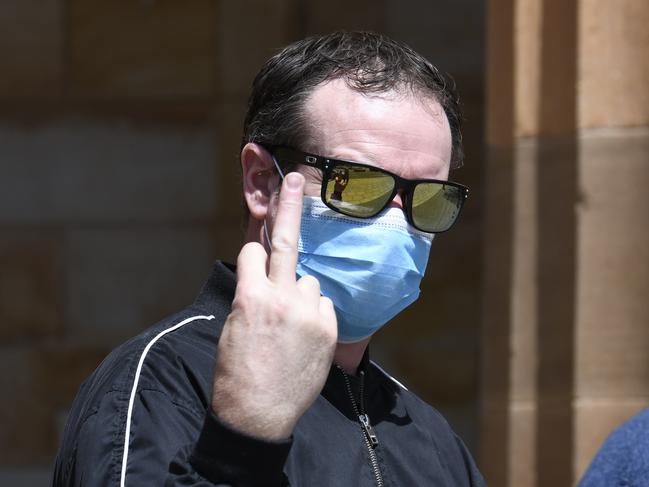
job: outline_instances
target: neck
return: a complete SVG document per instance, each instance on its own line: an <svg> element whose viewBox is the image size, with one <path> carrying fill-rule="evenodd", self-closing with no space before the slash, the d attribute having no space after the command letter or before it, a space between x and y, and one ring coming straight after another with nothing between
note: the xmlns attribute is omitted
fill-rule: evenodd
<svg viewBox="0 0 649 487"><path fill-rule="evenodd" d="M334 355L333 362L342 368L347 373L351 375L356 375L361 361L367 347L370 341L369 337L357 343L338 343Z"/></svg>

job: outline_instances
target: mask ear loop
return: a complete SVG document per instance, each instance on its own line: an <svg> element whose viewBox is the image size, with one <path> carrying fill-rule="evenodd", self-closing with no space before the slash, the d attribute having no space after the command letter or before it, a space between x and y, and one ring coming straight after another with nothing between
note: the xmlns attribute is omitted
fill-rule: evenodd
<svg viewBox="0 0 649 487"><path fill-rule="evenodd" d="M271 245L272 247L272 241L271 241L267 227L266 221L265 219L263 225L266 239L270 247Z"/></svg>
<svg viewBox="0 0 649 487"><path fill-rule="evenodd" d="M284 180L285 176L285 175L278 163L274 155L271 155L272 158L275 166L279 174L282 181ZM272 247L272 241L269 234L267 227L266 219L264 219L263 225L266 239L270 247L271 245Z"/></svg>

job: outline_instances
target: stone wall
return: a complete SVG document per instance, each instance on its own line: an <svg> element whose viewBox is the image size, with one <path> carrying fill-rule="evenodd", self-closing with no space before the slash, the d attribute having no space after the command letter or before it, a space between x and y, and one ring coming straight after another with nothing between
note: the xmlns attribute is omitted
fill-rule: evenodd
<svg viewBox="0 0 649 487"><path fill-rule="evenodd" d="M649 3L629 0L614 3L591 0L491 0L488 20L487 119L488 171L486 209L485 311L481 442L485 472L491 485L524 487L545 486L569 487L579 479L609 431L649 404L649 305L649 228L647 224L649 169L649 36L645 26L649 16Z"/></svg>
<svg viewBox="0 0 649 487"><path fill-rule="evenodd" d="M217 142L213 110L215 61L214 2L137 2L127 3L44 0L0 3L0 165L0 338L1 384L5 394L0 403L0 485L46 485L65 415L80 383L92 371L111 348L191 300L220 246L215 223L220 207L215 191Z"/></svg>

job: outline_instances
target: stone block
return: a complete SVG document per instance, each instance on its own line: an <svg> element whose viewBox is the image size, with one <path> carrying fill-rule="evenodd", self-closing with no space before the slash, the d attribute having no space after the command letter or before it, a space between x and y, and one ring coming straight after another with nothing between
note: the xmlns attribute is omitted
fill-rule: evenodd
<svg viewBox="0 0 649 487"><path fill-rule="evenodd" d="M67 290L68 327L71 338L80 343L91 344L115 345L150 326L167 315L181 309L192 302L208 275L215 255L215 245L210 228L186 225L173 227L153 227L101 229L78 229L70 232L66 253L69 263Z"/></svg>
<svg viewBox="0 0 649 487"><path fill-rule="evenodd" d="M34 223L84 221L160 221L210 219L215 213L214 185L216 178L214 173L215 145L214 137L208 127L140 125L118 122L99 123L86 120L59 120L31 126L3 124L0 128L0 158L3 162L3 176L0 180L0 222Z"/></svg>
<svg viewBox="0 0 649 487"><path fill-rule="evenodd" d="M327 3L317 2L320 7L318 14L323 15L325 19L331 19L331 30L342 22L342 28L360 28L383 32L396 39L406 43L429 60L443 72L449 73L455 78L475 75L483 70L484 16L484 3L473 0L460 0L450 3L430 2L426 0L383 0L384 8L376 8L376 2L366 0L362 2L354 2L355 11L349 16L335 15L337 10L327 8ZM456 29L459 22L463 25L463 29ZM343 25L347 22L350 26Z"/></svg>
<svg viewBox="0 0 649 487"><path fill-rule="evenodd" d="M579 220L579 262L577 332L577 350L578 396L592 398L626 398L649 394L649 327L649 300L649 227L645 222L649 209L649 195L646 190L649 179L649 133L644 130L621 130L607 133L592 133L581 140L580 182L582 198L578 208Z"/></svg>
<svg viewBox="0 0 649 487"><path fill-rule="evenodd" d="M347 2L343 0L332 0L328 2L323 2L316 0L310 0L303 3L303 16L300 20L305 32L311 34L323 34L338 30L361 30L384 31L386 25L385 18L387 5L383 2L378 2L370 0L363 0L352 2Z"/></svg>
<svg viewBox="0 0 649 487"><path fill-rule="evenodd" d="M17 97L58 97L61 92L63 33L63 6L61 0L23 0L0 2L0 73L0 99L13 99Z"/></svg>
<svg viewBox="0 0 649 487"><path fill-rule="evenodd" d="M3 344L29 341L33 343L62 335L64 318L63 301L64 266L62 251L62 235L52 231L31 231L7 227L0 229L0 340Z"/></svg>
<svg viewBox="0 0 649 487"><path fill-rule="evenodd" d="M542 12L541 31L542 43L540 59L539 102L539 133L545 136L554 137L573 137L577 120L578 89L577 84L578 43L579 41L576 26L578 22L579 8L578 1L570 2L551 0L543 0L542 5Z"/></svg>
<svg viewBox="0 0 649 487"><path fill-rule="evenodd" d="M24 349L8 349L3 347L0 357L1 369L12 373L0 375L0 386L11 394L5 394L0 403L0 422L3 426L0 430L0 440L2 459L2 466L19 467L33 465L42 465L52 460L56 445L57 438L52 417L54 413L40 395L35 379L31 353Z"/></svg>
<svg viewBox="0 0 649 487"><path fill-rule="evenodd" d="M219 218L232 222L240 220L243 215L242 174L240 162L240 155L243 121L247 106L245 98L232 96L222 98L217 105L214 118L218 121L217 125L219 145L217 151L216 178L215 182L216 188L215 192L218 199Z"/></svg>
<svg viewBox="0 0 649 487"><path fill-rule="evenodd" d="M479 437L480 443L479 457L481 462L481 471L488 485L501 486L508 486L509 470L509 459L511 454L510 435L510 426L509 403L507 398L502 396L496 397L492 395L484 395L480 405L480 433ZM494 445L499 445L495 449Z"/></svg>
<svg viewBox="0 0 649 487"><path fill-rule="evenodd" d="M213 228L210 228L208 233L212 242L215 242L214 254L217 258L230 263L236 263L240 251L244 241L246 225L242 216L238 215L233 219L218 218L215 222Z"/></svg>
<svg viewBox="0 0 649 487"><path fill-rule="evenodd" d="M486 20L486 28L487 50L485 63L486 73L485 89L486 93L486 123L485 140L492 147L506 148L512 144L515 131L514 123L515 117L514 95L515 91L514 74L514 2L507 0L492 0L487 11Z"/></svg>
<svg viewBox="0 0 649 487"><path fill-rule="evenodd" d="M476 401L476 384L475 371L477 367L475 348L469 343L452 343L452 339L441 333L437 340L419 336L416 340L408 340L398 334L404 329L403 324L395 321L373 339L372 345L380 355L382 365L410 389L432 404L468 401ZM402 321L408 320L406 315Z"/></svg>
<svg viewBox="0 0 649 487"><path fill-rule="evenodd" d="M218 70L217 87L221 95L247 97L254 77L265 61L281 48L299 37L299 3L295 0L276 0L271 2L260 0L228 0L219 2L217 30L218 56Z"/></svg>
<svg viewBox="0 0 649 487"><path fill-rule="evenodd" d="M572 402L570 398L548 398L540 394L539 401L537 405L536 444L537 486L571 487L575 485L574 468L575 448L574 419Z"/></svg>
<svg viewBox="0 0 649 487"><path fill-rule="evenodd" d="M579 89L578 108L579 126L583 128L600 127L645 126L649 124L649 31L646 27L649 22L649 2L634 0L623 0L612 2L605 0L582 0L580 4L578 69L579 73L578 83Z"/></svg>
<svg viewBox="0 0 649 487"><path fill-rule="evenodd" d="M19 468L0 468L0 484L15 487L27 487L46 486L50 484L51 480L51 467Z"/></svg>
<svg viewBox="0 0 649 487"><path fill-rule="evenodd" d="M562 400L572 396L573 388L575 337L574 331L576 308L575 304L577 265L577 224L575 210L578 198L577 165L576 158L577 146L572 136L538 139L538 157L536 178L537 210L537 254L536 267L538 292L536 306L538 318L536 340L537 344L539 400L547 398Z"/></svg>
<svg viewBox="0 0 649 487"><path fill-rule="evenodd" d="M51 413L54 430L59 433L59 418L67 412L82 382L95 370L110 351L106 346L88 346L58 343L39 347L30 350L30 360L35 388L40 399L46 402Z"/></svg>
<svg viewBox="0 0 649 487"><path fill-rule="evenodd" d="M0 356L0 367L11 374L0 374L0 387L4 390L12 392L0 400L0 422L3 426L0 430L0 468L51 465L53 461L60 439L60 417L62 412L68 409L80 384L99 363L106 353L106 349L80 349L63 346L31 347L3 347Z"/></svg>
<svg viewBox="0 0 649 487"><path fill-rule="evenodd" d="M123 97L153 98L196 97L209 97L213 93L216 47L216 21L215 2L208 0L195 0L188 2L161 1L115 2L100 0L70 0L67 5L69 86L69 94L75 97L96 99Z"/></svg>
<svg viewBox="0 0 649 487"><path fill-rule="evenodd" d="M532 400L536 395L537 347L537 231L536 223L537 215L537 146L533 141L526 139L519 139L515 149L516 159L514 170L513 232L511 290L512 297L511 308L512 325L511 330L511 388L510 397L514 400Z"/></svg>
<svg viewBox="0 0 649 487"><path fill-rule="evenodd" d="M509 431L509 440L510 448L508 485L514 487L535 487L536 481L536 405L534 401L523 400L510 402Z"/></svg>
<svg viewBox="0 0 649 487"><path fill-rule="evenodd" d="M488 166L485 173L486 201L484 227L484 238L485 246L482 288L483 292L482 312L481 357L481 374L483 398L499 402L509 398L510 390L512 310L513 243L514 221L514 180L516 174L513 149L509 148L497 149L491 148L488 157ZM501 469L498 478L503 474Z"/></svg>
<svg viewBox="0 0 649 487"><path fill-rule="evenodd" d="M412 319L412 333L406 338L415 339L448 333L448 337L465 336L467 347L477 346L479 331L480 309L479 290L481 283L481 266L475 244L480 241L480 235L473 232L474 228L457 226L451 233L437 236L433 243L425 276L421 286L421 295L417 303L406 311L414 313L412 317L404 316L404 320Z"/></svg>
<svg viewBox="0 0 649 487"><path fill-rule="evenodd" d="M515 59L514 64L515 104L515 118L516 136L523 137L538 134L538 127L540 103L541 58L542 42L541 35L542 13L542 0L517 0L515 11L514 41Z"/></svg>

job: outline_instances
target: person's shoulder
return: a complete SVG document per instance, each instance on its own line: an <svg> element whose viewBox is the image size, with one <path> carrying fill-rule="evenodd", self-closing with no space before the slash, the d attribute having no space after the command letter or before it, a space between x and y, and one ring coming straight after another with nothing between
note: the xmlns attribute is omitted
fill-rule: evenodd
<svg viewBox="0 0 649 487"><path fill-rule="evenodd" d="M195 307L190 307L154 326L146 333L139 337L138 345L132 352L138 364L130 377L132 391L149 390L165 394L173 401L185 402L195 398L204 408L210 386L216 357L216 348L224 322L213 315Z"/></svg>
<svg viewBox="0 0 649 487"><path fill-rule="evenodd" d="M119 402L143 388L177 395L195 391L204 396L203 388L207 386L205 377L211 377L218 338L230 309L230 305L234 291L235 277L233 266L217 261L194 303L178 312L168 316L111 351L85 382L81 385L71 411L81 421L95 412L104 398L111 396L119 397Z"/></svg>
<svg viewBox="0 0 649 487"><path fill-rule="evenodd" d="M208 369L212 367L217 338L220 328L218 324L209 326L215 317L196 307L188 307L181 311L169 316L120 345L111 351L82 385L77 396L76 403L82 402L89 413L107 393L128 394L134 387L167 388L168 379L175 369L180 372L189 364L191 369Z"/></svg>
<svg viewBox="0 0 649 487"><path fill-rule="evenodd" d="M612 437L619 437L624 441L631 441L633 445L649 445L649 408L643 410L626 422L612 434Z"/></svg>
<svg viewBox="0 0 649 487"><path fill-rule="evenodd" d="M476 465L472 456L462 440L455 432L447 420L437 409L410 390L399 380L395 378L372 360L372 365L382 378L382 387L388 388L392 394L398 397L401 405L405 410L412 421L421 429L427 431L436 447L437 453L452 475L456 485L484 486L485 482Z"/></svg>
<svg viewBox="0 0 649 487"><path fill-rule="evenodd" d="M605 442L603 447L610 448L614 447L618 448L623 446L636 451L640 448L646 451L646 448L649 447L649 408L647 408L621 425L620 427L613 431Z"/></svg>
<svg viewBox="0 0 649 487"><path fill-rule="evenodd" d="M630 485L641 487L649 487L649 407L620 426L611 433L598 451L588 469L579 484L580 487L603 487L615 482L625 481Z"/></svg>

